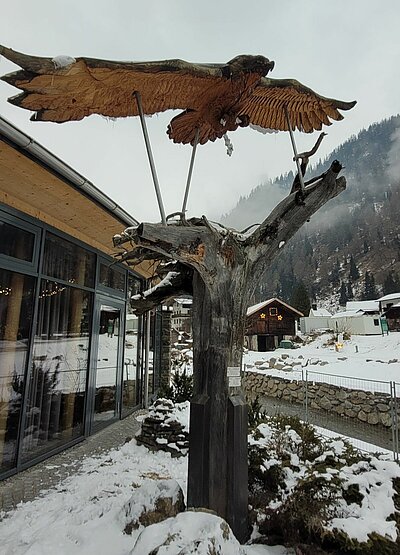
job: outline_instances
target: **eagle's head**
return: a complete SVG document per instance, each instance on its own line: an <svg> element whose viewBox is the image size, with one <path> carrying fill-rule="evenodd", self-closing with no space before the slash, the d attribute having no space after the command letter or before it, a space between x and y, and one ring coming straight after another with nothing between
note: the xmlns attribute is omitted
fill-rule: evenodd
<svg viewBox="0 0 400 555"><path fill-rule="evenodd" d="M237 75L245 73L256 73L260 75L260 77L265 77L274 67L274 62L261 55L239 55L229 61L223 69L223 74L233 78Z"/></svg>

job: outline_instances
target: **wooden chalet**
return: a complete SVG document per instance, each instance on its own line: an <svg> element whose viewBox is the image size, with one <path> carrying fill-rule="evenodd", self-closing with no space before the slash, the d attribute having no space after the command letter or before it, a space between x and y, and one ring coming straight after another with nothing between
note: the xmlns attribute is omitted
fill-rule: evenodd
<svg viewBox="0 0 400 555"><path fill-rule="evenodd" d="M303 314L285 302L277 298L272 298L248 308L247 312L245 334L245 344L251 350L264 351L273 350L278 347L280 342L284 339L288 339L296 335L296 323Z"/></svg>

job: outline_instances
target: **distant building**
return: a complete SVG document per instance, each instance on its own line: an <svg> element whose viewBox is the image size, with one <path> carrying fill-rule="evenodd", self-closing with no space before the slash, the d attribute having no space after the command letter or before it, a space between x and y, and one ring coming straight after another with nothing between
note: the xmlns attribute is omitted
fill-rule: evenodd
<svg viewBox="0 0 400 555"><path fill-rule="evenodd" d="M378 335L382 333L379 313L375 312L368 312L367 310L359 309L347 310L336 313L331 318L332 323L330 327L335 331L339 333L344 333L346 332L352 335Z"/></svg>
<svg viewBox="0 0 400 555"><path fill-rule="evenodd" d="M294 337L297 331L297 321L303 314L283 301L277 298L272 298L248 308L246 317L245 344L250 350L261 351L273 350L279 346L280 341Z"/></svg>
<svg viewBox="0 0 400 555"><path fill-rule="evenodd" d="M378 299L380 309L382 316L386 317L388 327L390 331L400 331L400 293L393 293L384 296Z"/></svg>
<svg viewBox="0 0 400 555"><path fill-rule="evenodd" d="M191 335L192 327L192 298L181 297L183 298L176 298L172 305L172 311L171 324L172 328L178 332L178 333L183 331Z"/></svg>
<svg viewBox="0 0 400 555"><path fill-rule="evenodd" d="M317 305L313 304L307 317L300 318L300 329L302 333L309 333L315 330L327 329L331 329L331 313L327 310L323 308L317 308Z"/></svg>

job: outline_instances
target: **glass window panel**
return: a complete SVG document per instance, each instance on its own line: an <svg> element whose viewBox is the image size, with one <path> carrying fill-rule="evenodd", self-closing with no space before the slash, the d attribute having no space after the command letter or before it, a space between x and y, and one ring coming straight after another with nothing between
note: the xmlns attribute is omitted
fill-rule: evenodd
<svg viewBox="0 0 400 555"><path fill-rule="evenodd" d="M128 296L129 298L137 294L141 291L142 285L142 281L131 274L128 274Z"/></svg>
<svg viewBox="0 0 400 555"><path fill-rule="evenodd" d="M139 339L139 318L133 311L128 300L127 304L125 332L124 353L123 381L122 388L122 412L126 414L140 403L140 397L139 392L141 381L138 343ZM129 298L140 291L141 281L132 275L128 275Z"/></svg>
<svg viewBox="0 0 400 555"><path fill-rule="evenodd" d="M29 262L33 261L35 234L6 222L0 220L0 254L1 254Z"/></svg>
<svg viewBox="0 0 400 555"><path fill-rule="evenodd" d="M20 423L23 395L25 370L28 353L28 346L33 313L35 278L17 273L0 269L0 472L15 466L16 461L17 441Z"/></svg>
<svg viewBox="0 0 400 555"><path fill-rule="evenodd" d="M46 235L44 256L43 269L43 274L72 283L89 287L94 287L95 271L95 254L71 242L48 233Z"/></svg>
<svg viewBox="0 0 400 555"><path fill-rule="evenodd" d="M117 408L116 399L116 393L118 366L118 358L120 334L120 317L121 311L116 307L105 305L101 305L100 310L100 320L96 372L94 421L97 423L106 421L115 417Z"/></svg>
<svg viewBox="0 0 400 555"><path fill-rule="evenodd" d="M34 339L32 362L30 372L23 446L23 459L29 459L83 435L84 409L88 363L90 326L92 310L92 293L46 280L42 280L40 291L36 333Z"/></svg>
<svg viewBox="0 0 400 555"><path fill-rule="evenodd" d="M141 396L140 394L142 381L141 351L139 341L139 334L141 322L138 317L134 313L129 302L129 298L139 293L142 288L142 281L128 272L128 298L126 315L124 354L122 405L122 411L125 415L135 407L141 403Z"/></svg>
<svg viewBox="0 0 400 555"><path fill-rule="evenodd" d="M100 263L99 282L102 285L125 293L125 272L121 271L113 266L102 263Z"/></svg>

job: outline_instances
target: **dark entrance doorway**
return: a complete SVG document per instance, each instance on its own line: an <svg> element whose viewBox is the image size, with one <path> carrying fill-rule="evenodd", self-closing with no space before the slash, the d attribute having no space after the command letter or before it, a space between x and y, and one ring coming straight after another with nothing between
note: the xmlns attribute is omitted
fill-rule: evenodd
<svg viewBox="0 0 400 555"><path fill-rule="evenodd" d="M275 340L274 336L270 335L258 335L257 338L257 347L259 352L262 352L275 350Z"/></svg>

